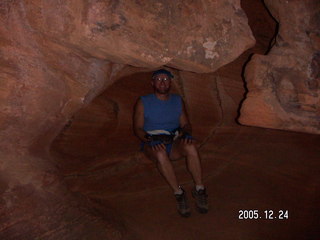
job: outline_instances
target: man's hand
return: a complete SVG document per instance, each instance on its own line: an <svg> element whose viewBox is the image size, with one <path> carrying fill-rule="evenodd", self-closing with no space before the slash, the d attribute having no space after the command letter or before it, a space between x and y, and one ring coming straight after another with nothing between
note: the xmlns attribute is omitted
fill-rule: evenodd
<svg viewBox="0 0 320 240"><path fill-rule="evenodd" d="M195 141L194 140L192 136L188 134L185 134L181 136L181 143L186 144L191 144Z"/></svg>
<svg viewBox="0 0 320 240"><path fill-rule="evenodd" d="M147 134L143 137L147 140L145 142L150 146L153 151L160 151L161 149L166 150L166 148L164 144L159 140L155 140L152 135Z"/></svg>
<svg viewBox="0 0 320 240"><path fill-rule="evenodd" d="M144 142L145 142L149 143L153 140L151 135L147 134L145 134L144 137Z"/></svg>
<svg viewBox="0 0 320 240"><path fill-rule="evenodd" d="M166 148L164 144L160 143L161 144L158 144L151 146L152 150L155 151L166 150Z"/></svg>

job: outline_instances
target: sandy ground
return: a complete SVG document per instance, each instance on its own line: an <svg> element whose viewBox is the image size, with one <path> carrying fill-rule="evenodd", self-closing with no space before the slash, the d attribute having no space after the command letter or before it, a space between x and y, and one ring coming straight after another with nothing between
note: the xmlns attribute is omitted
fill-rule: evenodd
<svg viewBox="0 0 320 240"><path fill-rule="evenodd" d="M315 135L248 127L222 127L217 129L211 138L200 148L205 184L208 190L210 210L208 214L201 214L196 211L191 194L193 184L183 159L173 162L179 181L187 191L192 211L191 217L183 218L178 215L173 194L162 178L153 164L144 158L134 157L123 167L119 166L113 167L113 171L99 171L91 176L72 178L68 180L71 188L101 202L114 209L123 218L127 229L132 237L138 239L168 240L173 239L242 239L246 240L251 239L320 239L320 230L319 226L320 216L320 135ZM259 215L258 219L239 219L241 210L258 210ZM280 219L280 210L288 212L288 219ZM272 219L266 219L265 210L273 212Z"/></svg>

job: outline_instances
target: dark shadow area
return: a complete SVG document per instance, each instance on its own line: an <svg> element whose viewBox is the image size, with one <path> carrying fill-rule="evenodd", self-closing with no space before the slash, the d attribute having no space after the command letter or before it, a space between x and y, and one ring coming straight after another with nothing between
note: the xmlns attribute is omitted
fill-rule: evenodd
<svg viewBox="0 0 320 240"><path fill-rule="evenodd" d="M134 104L139 96L146 94L149 90L151 72L140 72L137 68L137 72L119 79L98 96L89 104L77 112L65 127L61 133L56 137L51 146L51 152L56 158L59 163L60 168L66 173L77 171L85 171L89 168L91 172L96 170L105 168L122 159L127 159L139 149L139 142L133 134L132 127L132 116Z"/></svg>
<svg viewBox="0 0 320 240"><path fill-rule="evenodd" d="M273 47L276 43L276 41L279 31L279 23L273 16L270 11L267 7L265 3L263 2L265 1L262 1L264 5L265 9L266 9L270 16L274 21L276 23L275 28L274 34L269 43L269 45L265 53L264 52L264 56L265 54L266 56Z"/></svg>
<svg viewBox="0 0 320 240"><path fill-rule="evenodd" d="M279 28L279 24L276 20L271 14L269 10L265 4L262 0L257 1L251 0L241 0L241 6L245 12L248 18L248 23L251 29L256 40L256 44L253 48L248 50L248 59L244 62L241 73L241 77L243 81L243 86L245 90L243 97L239 104L239 107L237 111L238 114L235 120L239 124L238 120L240 116L241 112L241 108L243 103L246 98L248 92L247 83L245 79L245 70L247 65L251 59L254 54L258 54L267 55L276 42L276 37L278 33Z"/></svg>

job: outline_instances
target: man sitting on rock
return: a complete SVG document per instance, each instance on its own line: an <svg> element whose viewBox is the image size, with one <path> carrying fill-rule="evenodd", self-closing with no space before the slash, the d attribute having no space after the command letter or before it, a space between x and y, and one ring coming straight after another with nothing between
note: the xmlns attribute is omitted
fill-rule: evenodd
<svg viewBox="0 0 320 240"><path fill-rule="evenodd" d="M195 141L191 134L191 126L188 119L184 103L182 99L179 95L170 93L171 83L173 76L170 72L164 69L160 69L153 73L151 83L154 89L154 93L139 98L135 106L134 121L134 131L136 135L142 142L142 148L145 154L151 159L155 161L160 172L173 190L177 203L178 211L182 217L186 217L190 216L190 209L188 205L186 194L184 190L178 183L171 160L186 156L188 168L192 175L195 185L192 194L196 201L197 208L200 213L207 213L208 209L206 189L203 184L200 158L194 142Z"/></svg>

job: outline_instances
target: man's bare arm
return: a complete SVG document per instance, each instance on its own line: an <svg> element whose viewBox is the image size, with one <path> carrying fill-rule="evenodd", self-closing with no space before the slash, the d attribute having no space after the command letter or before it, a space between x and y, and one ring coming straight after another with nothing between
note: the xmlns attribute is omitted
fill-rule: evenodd
<svg viewBox="0 0 320 240"><path fill-rule="evenodd" d="M143 128L144 122L144 109L143 104L140 98L139 98L136 103L134 111L133 123L134 131L135 135L140 139L145 142L149 140L145 137L147 133L145 132Z"/></svg>
<svg viewBox="0 0 320 240"><path fill-rule="evenodd" d="M190 136L192 133L192 127L189 121L189 120L186 109L184 102L182 100L182 113L180 117L180 127L182 131L182 133L188 133Z"/></svg>

